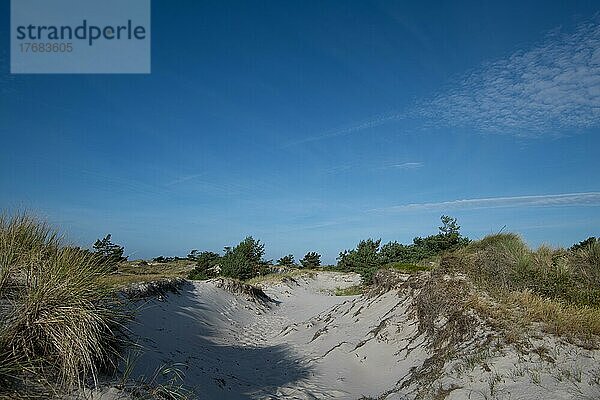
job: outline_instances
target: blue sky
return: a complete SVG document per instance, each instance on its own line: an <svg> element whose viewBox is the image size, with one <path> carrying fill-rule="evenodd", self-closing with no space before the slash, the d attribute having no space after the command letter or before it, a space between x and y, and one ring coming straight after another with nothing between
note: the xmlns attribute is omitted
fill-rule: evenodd
<svg viewBox="0 0 600 400"><path fill-rule="evenodd" d="M270 259L292 252L299 259L306 251L318 251L331 263L340 251L367 237L410 242L414 236L435 233L441 213L457 216L465 234L474 238L503 229L518 232L531 244L567 245L600 233L600 134L600 5L595 1L559 2L538 1L466 2L293 2L188 2L174 6L171 1L152 1L152 73L148 75L9 75L9 5L1 2L0 45L0 206L7 210L28 209L64 229L70 241L86 246L109 231L132 258L187 254L191 248L218 251L250 234L265 241Z"/></svg>

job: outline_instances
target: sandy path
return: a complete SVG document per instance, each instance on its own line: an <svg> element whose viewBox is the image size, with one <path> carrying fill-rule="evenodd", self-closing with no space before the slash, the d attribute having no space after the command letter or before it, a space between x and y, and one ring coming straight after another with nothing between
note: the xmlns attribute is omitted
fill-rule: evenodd
<svg viewBox="0 0 600 400"><path fill-rule="evenodd" d="M349 297L332 296L334 288L351 286L361 282L357 275L323 273L317 279L298 278L302 281L309 279L313 282L280 284L270 287L267 293L279 303L268 306L251 300L246 296L232 293L216 287L212 282L195 282L187 284L180 295L170 295L166 301L151 300L144 305L137 318L143 324L136 324L131 327L133 333L140 337L140 343L146 350L137 361L134 375L152 376L154 368L162 363L173 364L185 364L186 384L194 387L199 398L225 398L229 399L264 398L279 398L284 391L291 398L308 398L339 397L341 391L328 388L326 383L320 384L309 378L315 374L305 354L300 351L304 338L288 340L282 331L292 332L295 326L336 305L351 301Z"/></svg>
<svg viewBox="0 0 600 400"><path fill-rule="evenodd" d="M158 365L179 364L185 374L185 384L193 389L197 399L359 399L365 397L392 399L414 398L417 391L424 387L417 381L409 381L433 353L428 338L418 332L418 325L410 312L411 297L407 293L393 290L367 296L333 296L333 289L355 285L360 281L358 275L323 272L312 276L304 275L283 282L264 285L264 291L277 303L264 303L245 295L222 289L212 281L187 283L180 294L169 295L165 301L151 300L145 303L132 330L146 350L136 362L133 377L150 376ZM452 399L600 398L600 352L583 350L552 337L531 340L531 349L542 347L549 349L543 358L533 351L522 354L509 345L492 349L482 346L476 335L472 342L463 344L455 359L448 362L432 385ZM477 358L480 353L488 357Z"/></svg>

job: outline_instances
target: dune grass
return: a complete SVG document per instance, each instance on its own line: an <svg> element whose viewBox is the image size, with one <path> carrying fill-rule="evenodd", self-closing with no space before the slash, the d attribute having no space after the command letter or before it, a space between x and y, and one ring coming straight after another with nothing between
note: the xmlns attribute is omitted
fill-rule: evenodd
<svg viewBox="0 0 600 400"><path fill-rule="evenodd" d="M505 305L486 310L497 320L503 320L506 328L509 324L525 326L533 322L542 322L545 331L577 338L588 343L595 338L600 337L600 243L592 243L575 250L554 249L544 245L533 251L515 233L489 235L479 241L473 242L463 249L445 255L440 262L439 273L463 273L481 289Z"/></svg>
<svg viewBox="0 0 600 400"><path fill-rule="evenodd" d="M15 398L14 391L16 387L25 398L40 385L44 387L43 391L57 393L83 386L87 381L96 382L100 371L113 366L118 350L117 330L125 317L117 296L100 280L107 272L106 266L92 253L73 247L64 246L58 233L45 224L22 213L14 217L0 216L0 396ZM36 383L21 387L23 381Z"/></svg>
<svg viewBox="0 0 600 400"><path fill-rule="evenodd" d="M178 260L161 263L151 262L147 262L143 260L136 260L132 261L121 262L118 266L118 272L122 274L141 275L162 275L172 277L184 277L193 269L195 265L193 261L185 260Z"/></svg>
<svg viewBox="0 0 600 400"><path fill-rule="evenodd" d="M162 263L149 263L142 260L136 260L122 262L117 266L117 270L110 274L105 274L100 277L100 282L113 290L119 290L135 283L160 281L165 279L178 278L187 278L189 273L194 268L194 263L187 260L179 260Z"/></svg>
<svg viewBox="0 0 600 400"><path fill-rule="evenodd" d="M272 273L251 278L244 282L251 285L259 285L265 283L274 283L284 281L287 279L294 278L300 276L306 276L310 278L314 277L318 271L309 269L293 269L289 271L282 273Z"/></svg>

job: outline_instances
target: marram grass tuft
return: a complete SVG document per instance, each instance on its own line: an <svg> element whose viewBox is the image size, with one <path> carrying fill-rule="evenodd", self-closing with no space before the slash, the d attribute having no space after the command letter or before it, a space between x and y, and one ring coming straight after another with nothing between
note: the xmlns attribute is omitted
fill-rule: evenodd
<svg viewBox="0 0 600 400"><path fill-rule="evenodd" d="M118 351L118 336L116 331L125 317L118 299L99 279L106 274L106 269L101 260L92 253L78 248L63 246L59 235L45 224L24 214L12 217L0 216L0 366L0 399L3 391L16 390L26 395L29 385L21 385L24 381L41 383L49 390L57 392L81 387L88 382L97 382L99 370L112 366Z"/></svg>

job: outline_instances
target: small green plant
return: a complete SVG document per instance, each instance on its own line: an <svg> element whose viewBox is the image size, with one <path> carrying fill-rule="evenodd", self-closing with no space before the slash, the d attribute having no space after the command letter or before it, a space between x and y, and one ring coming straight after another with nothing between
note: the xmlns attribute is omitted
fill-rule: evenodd
<svg viewBox="0 0 600 400"><path fill-rule="evenodd" d="M397 263L390 263L385 265L386 268L389 268L408 273L413 273L430 270L432 268L416 264L405 263L399 262L395 262Z"/></svg>
<svg viewBox="0 0 600 400"><path fill-rule="evenodd" d="M364 286L360 285L354 285L356 286L352 286L344 288L336 288L335 291L335 295L338 296L353 296L360 295L364 293Z"/></svg>

